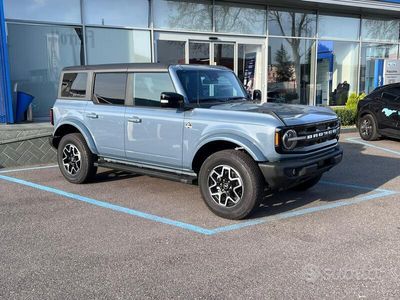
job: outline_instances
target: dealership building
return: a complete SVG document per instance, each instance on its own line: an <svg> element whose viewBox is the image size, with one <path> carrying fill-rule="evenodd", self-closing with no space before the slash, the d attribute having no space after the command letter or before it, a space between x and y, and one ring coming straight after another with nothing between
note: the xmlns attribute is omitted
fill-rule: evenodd
<svg viewBox="0 0 400 300"><path fill-rule="evenodd" d="M120 0L0 0L0 63L0 123L14 123L17 100L17 91L29 94L34 97L31 107L34 121L47 121L50 109L56 98L60 72L65 66L92 64L151 62L158 62L170 64L205 64L226 66L234 71L249 91L256 89L262 90L263 101L317 105L344 105L350 93L370 92L377 84L377 61L385 59L395 62L399 59L400 33L400 0L382 1L370 0L273 0L234 1Z"/></svg>

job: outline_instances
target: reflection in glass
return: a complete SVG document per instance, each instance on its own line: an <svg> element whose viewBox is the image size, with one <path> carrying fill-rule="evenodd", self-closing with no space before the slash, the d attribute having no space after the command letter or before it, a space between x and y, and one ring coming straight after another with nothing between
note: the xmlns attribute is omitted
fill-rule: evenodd
<svg viewBox="0 0 400 300"><path fill-rule="evenodd" d="M397 42L399 38L400 30L400 20L389 20L367 19L362 19L362 39L372 41L392 41Z"/></svg>
<svg viewBox="0 0 400 300"><path fill-rule="evenodd" d="M46 21L73 23L81 23L81 19L80 0L71 0L67 1L63 0L53 0L49 1L41 0L4 0L5 17L8 19L19 19L23 20Z"/></svg>
<svg viewBox="0 0 400 300"><path fill-rule="evenodd" d="M161 93L166 92L176 92L169 74L165 72L166 73L135 73L133 76L134 106L160 106L160 97Z"/></svg>
<svg viewBox="0 0 400 300"><path fill-rule="evenodd" d="M85 20L86 24L101 25L106 25L148 27L149 4L149 0L115 0L111 1L107 0L84 0L85 10Z"/></svg>
<svg viewBox="0 0 400 300"><path fill-rule="evenodd" d="M11 73L11 85L18 84L18 90L28 93L34 96L33 105L33 118L44 118L48 119L49 109L53 105L56 98L61 70L67 66L80 65L84 63L84 59L82 29L78 27L46 26L34 25L36 26L7 23L8 31L8 42L9 58Z"/></svg>
<svg viewBox="0 0 400 300"><path fill-rule="evenodd" d="M277 102L299 104L307 104L310 96L311 83L313 77L311 72L314 54L314 42L310 40L275 38L270 38L269 43L268 76L268 101L273 102Z"/></svg>
<svg viewBox="0 0 400 300"><path fill-rule="evenodd" d="M197 31L212 31L212 6L211 1L198 1L160 0L154 0L153 3L154 25L156 28L175 29L183 29Z"/></svg>
<svg viewBox="0 0 400 300"><path fill-rule="evenodd" d="M358 69L358 43L337 41L319 41L317 56L318 60L317 69L317 104L336 106L337 105L345 105L350 94L355 93L357 89Z"/></svg>
<svg viewBox="0 0 400 300"><path fill-rule="evenodd" d="M264 9L254 8L243 6L227 4L228 5L215 5L215 12L216 32L229 32L234 33L253 34L264 35L266 27L266 13Z"/></svg>
<svg viewBox="0 0 400 300"><path fill-rule="evenodd" d="M375 76L374 72L375 68L375 63L377 59L397 59L398 45L388 44L363 43L361 49L361 66L360 83L360 87L359 92L364 92L368 94L374 89L374 80Z"/></svg>
<svg viewBox="0 0 400 300"><path fill-rule="evenodd" d="M162 40L158 40L156 41L157 53L157 62L159 63L172 64L184 64L185 62L185 48L186 42L182 41L172 41Z"/></svg>
<svg viewBox="0 0 400 300"><path fill-rule="evenodd" d="M99 73L95 75L93 95L94 99L99 103L103 104L118 105L124 105L125 101L125 93L126 89L127 73Z"/></svg>
<svg viewBox="0 0 400 300"><path fill-rule="evenodd" d="M202 64L209 65L210 63L210 48L209 50L210 44L208 43L189 42L189 63L192 64Z"/></svg>
<svg viewBox="0 0 400 300"><path fill-rule="evenodd" d="M232 70L234 70L234 45L232 44L214 44L214 61L216 65L224 66Z"/></svg>
<svg viewBox="0 0 400 300"><path fill-rule="evenodd" d="M360 19L355 17L332 16L324 15L319 15L318 20L318 31L319 37L328 38L335 38L355 40L359 40L360 26Z"/></svg>
<svg viewBox="0 0 400 300"><path fill-rule="evenodd" d="M262 62L262 49L261 45L239 44L238 47L238 77L243 84L247 91L251 92L255 89L262 90Z"/></svg>
<svg viewBox="0 0 400 300"><path fill-rule="evenodd" d="M150 37L150 32L143 30L115 29L86 27L86 43L88 64L124 63L141 62L151 62Z"/></svg>
<svg viewBox="0 0 400 300"><path fill-rule="evenodd" d="M268 13L268 25L269 35L285 36L300 37L311 37L315 36L316 30L316 13L287 11L270 10Z"/></svg>

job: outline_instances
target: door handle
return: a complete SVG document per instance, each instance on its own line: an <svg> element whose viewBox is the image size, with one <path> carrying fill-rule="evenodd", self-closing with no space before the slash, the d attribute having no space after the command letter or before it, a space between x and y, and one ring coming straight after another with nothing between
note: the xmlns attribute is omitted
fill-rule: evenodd
<svg viewBox="0 0 400 300"><path fill-rule="evenodd" d="M98 115L95 113L90 113L86 114L86 116L87 118L96 119L98 118Z"/></svg>
<svg viewBox="0 0 400 300"><path fill-rule="evenodd" d="M141 118L135 116L131 116L133 117L128 118L128 122L137 123L141 123L142 119L141 121Z"/></svg>

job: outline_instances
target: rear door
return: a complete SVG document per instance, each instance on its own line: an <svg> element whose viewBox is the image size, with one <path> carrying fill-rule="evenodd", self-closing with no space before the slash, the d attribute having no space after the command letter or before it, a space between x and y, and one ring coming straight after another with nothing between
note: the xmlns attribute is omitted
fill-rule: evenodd
<svg viewBox="0 0 400 300"><path fill-rule="evenodd" d="M107 72L105 73L95 73L94 78L92 100L86 107L84 116L86 124L92 135L98 150L101 156L120 158L125 158L124 141L124 123L126 91L127 72Z"/></svg>
<svg viewBox="0 0 400 300"><path fill-rule="evenodd" d="M160 96L162 92L175 92L175 88L168 72L135 72L129 74L127 90L131 98L129 101L131 106L127 106L125 114L125 149L126 157L130 160L138 162L157 166L177 169L181 169L182 165L182 145L184 114L184 111L174 108L162 108L160 104Z"/></svg>

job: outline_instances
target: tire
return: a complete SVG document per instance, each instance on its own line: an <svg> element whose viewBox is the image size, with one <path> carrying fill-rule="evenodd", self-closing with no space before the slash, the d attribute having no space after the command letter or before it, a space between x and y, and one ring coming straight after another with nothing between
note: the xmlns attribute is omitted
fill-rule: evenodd
<svg viewBox="0 0 400 300"><path fill-rule="evenodd" d="M305 191L309 189L315 185L319 182L322 176L322 174L311 178L306 181L303 182L298 185L297 185L290 189L297 191Z"/></svg>
<svg viewBox="0 0 400 300"><path fill-rule="evenodd" d="M224 218L237 220L245 218L249 215L258 207L263 195L265 184L264 179L258 166L250 156L243 152L235 150L224 150L215 153L208 157L204 162L201 167L198 180L202 196L209 209L217 215Z"/></svg>
<svg viewBox="0 0 400 300"><path fill-rule="evenodd" d="M377 123L375 119L372 114L367 114L360 118L359 121L358 125L359 133L362 139L369 141L378 140L379 136L377 129Z"/></svg>
<svg viewBox="0 0 400 300"><path fill-rule="evenodd" d="M96 156L91 153L83 136L79 133L71 133L62 137L57 150L57 157L60 170L63 175L69 182L78 184L86 182L93 178L97 171L97 167L94 166Z"/></svg>

